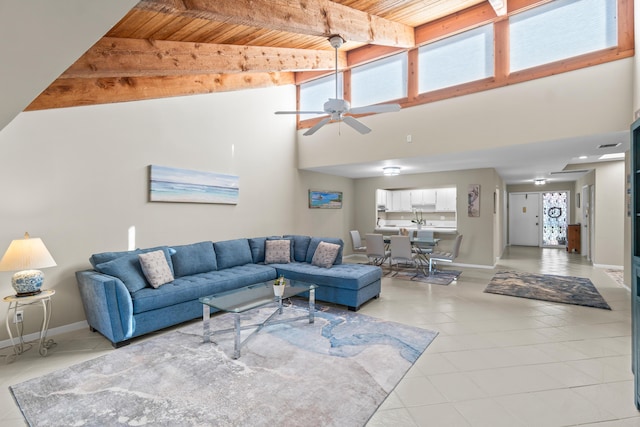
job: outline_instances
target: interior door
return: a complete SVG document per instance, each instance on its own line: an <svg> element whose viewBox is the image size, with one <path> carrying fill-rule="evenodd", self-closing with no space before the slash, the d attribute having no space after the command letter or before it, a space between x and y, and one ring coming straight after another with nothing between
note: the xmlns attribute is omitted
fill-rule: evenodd
<svg viewBox="0 0 640 427"><path fill-rule="evenodd" d="M540 197L538 193L509 193L509 243L512 245L535 246L539 246L540 242L540 227L539 223L540 207Z"/></svg>

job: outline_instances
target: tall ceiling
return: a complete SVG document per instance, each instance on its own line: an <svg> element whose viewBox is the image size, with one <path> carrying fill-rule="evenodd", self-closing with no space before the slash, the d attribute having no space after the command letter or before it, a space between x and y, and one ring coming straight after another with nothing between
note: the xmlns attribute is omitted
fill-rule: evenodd
<svg viewBox="0 0 640 427"><path fill-rule="evenodd" d="M347 66L347 52L370 47L383 48L387 51L415 47L415 31L422 25L473 7L479 7L490 19L507 10L496 12L487 0L174 0L142 0L28 106L28 110L117 102L260 87L294 83L296 71L324 71L334 69L334 52L327 40L330 35L338 34L348 41L340 48L339 67Z"/></svg>
<svg viewBox="0 0 640 427"><path fill-rule="evenodd" d="M552 0L142 0L44 90L25 110L34 110L121 102L292 84L313 76L329 73L335 66L334 51L327 39L336 33L347 41L339 50L338 67L343 68L395 52L412 48L418 44L417 35L436 28L464 27L461 11L471 11L487 23L510 12L545 3ZM438 161L443 168L494 167L507 182L527 182L536 177L563 169L567 164L585 162L577 157L588 154L588 162L597 161L600 153L597 145L622 142L614 151L625 150L628 138L626 134L600 135L586 147L584 141L571 141L564 156L556 155L553 161L544 155L536 163L530 161L513 172L514 159L530 158L532 152L543 153L540 147L512 148L502 153L490 153L491 162L479 162L480 153L465 153ZM338 166L318 171L349 177L375 176L389 160L376 163ZM414 173L427 172L420 167L426 159L397 159L393 162ZM568 174L552 180L575 180L577 176Z"/></svg>

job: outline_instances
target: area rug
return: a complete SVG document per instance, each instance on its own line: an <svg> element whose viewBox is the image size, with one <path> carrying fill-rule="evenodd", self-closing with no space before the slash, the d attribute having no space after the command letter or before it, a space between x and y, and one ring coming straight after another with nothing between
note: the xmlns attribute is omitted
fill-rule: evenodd
<svg viewBox="0 0 640 427"><path fill-rule="evenodd" d="M363 426L436 336L437 332L403 325L333 308L318 307L313 325L305 320L269 325L253 336L242 349L241 358L233 360L233 334L215 335L215 343L202 343L202 323L194 322L185 327L116 350L104 356L9 387L29 426L68 426L160 425L169 426L271 426L276 425L299 426ZM233 323L230 314L213 316L211 323L212 330L230 328ZM268 316L265 309L255 311L242 322L255 322ZM283 317L306 315L303 307L286 308Z"/></svg>
<svg viewBox="0 0 640 427"><path fill-rule="evenodd" d="M416 274L415 270L413 271L401 271L395 276L389 276L397 279L406 280L428 284L445 285L449 285L459 277L462 272L454 270L443 270L427 275L420 273Z"/></svg>
<svg viewBox="0 0 640 427"><path fill-rule="evenodd" d="M590 279L572 276L549 275L526 273L511 271L499 271L494 276L483 292L519 297L554 302L599 308L612 310L597 290Z"/></svg>

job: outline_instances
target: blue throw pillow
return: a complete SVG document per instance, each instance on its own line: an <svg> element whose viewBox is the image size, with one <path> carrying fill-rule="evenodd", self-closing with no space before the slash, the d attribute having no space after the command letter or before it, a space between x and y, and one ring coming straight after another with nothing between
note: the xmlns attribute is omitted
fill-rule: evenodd
<svg viewBox="0 0 640 427"><path fill-rule="evenodd" d="M158 250L162 250L172 273L174 273L170 253L168 247L157 247L148 249L138 250L127 252L127 254L103 263L98 264L94 267L98 272L116 277L120 279L131 293L135 292L149 286L143 272L139 261L138 254L145 253Z"/></svg>
<svg viewBox="0 0 640 427"><path fill-rule="evenodd" d="M212 241L206 241L197 243L172 247L176 252L171 256L174 270L175 277L181 277L195 274L208 272L217 270L217 261Z"/></svg>
<svg viewBox="0 0 640 427"><path fill-rule="evenodd" d="M257 238L249 238L249 243L252 255L252 259L254 264L264 263L265 259L265 245L266 237L261 237Z"/></svg>
<svg viewBox="0 0 640 427"><path fill-rule="evenodd" d="M217 261L218 270L229 268L236 266L253 263L252 255L248 240L249 239L237 239L213 243Z"/></svg>
<svg viewBox="0 0 640 427"><path fill-rule="evenodd" d="M312 237L310 241L306 256L305 262L312 263L313 257L318 246L321 241L324 241L329 243L338 244L340 248L337 255L333 265L337 265L342 264L342 258L344 243L342 239L338 238L326 238Z"/></svg>
<svg viewBox="0 0 640 427"><path fill-rule="evenodd" d="M310 236L298 235L285 235L284 238L293 239L293 257L295 261L300 262L306 262L306 256L311 238Z"/></svg>

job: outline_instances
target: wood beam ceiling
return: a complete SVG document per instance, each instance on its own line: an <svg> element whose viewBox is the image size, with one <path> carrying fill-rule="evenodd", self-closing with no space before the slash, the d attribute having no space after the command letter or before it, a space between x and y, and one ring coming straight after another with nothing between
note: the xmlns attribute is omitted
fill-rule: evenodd
<svg viewBox="0 0 640 427"><path fill-rule="evenodd" d="M143 0L135 7L153 11L180 15L239 25L244 25L302 34L325 37L336 34L340 35L346 40L364 43L409 48L415 45L414 32L412 27L380 17L327 0L181 0Z"/></svg>
<svg viewBox="0 0 640 427"><path fill-rule="evenodd" d="M268 72L314 70L332 70L335 66L335 53L331 51L227 45L217 44L116 38L104 37L62 74L61 78L131 77L252 72ZM338 52L338 67L343 68L347 66L346 52Z"/></svg>

